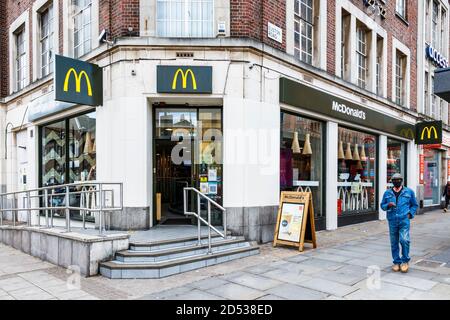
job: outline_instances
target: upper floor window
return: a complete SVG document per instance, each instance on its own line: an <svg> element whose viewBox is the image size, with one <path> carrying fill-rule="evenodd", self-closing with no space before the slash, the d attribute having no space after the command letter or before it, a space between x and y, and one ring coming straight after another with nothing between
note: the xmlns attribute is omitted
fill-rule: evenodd
<svg viewBox="0 0 450 320"><path fill-rule="evenodd" d="M431 32L433 48L438 49L438 40L439 36L438 31L438 22L439 8L439 4L435 1L433 1L432 8L432 28Z"/></svg>
<svg viewBox="0 0 450 320"><path fill-rule="evenodd" d="M440 46L441 50L445 50L445 42L446 36L445 38L446 26L446 13L445 9L442 9L441 14L441 20L440 39Z"/></svg>
<svg viewBox="0 0 450 320"><path fill-rule="evenodd" d="M75 10L73 18L74 26L74 44L74 57L78 58L90 52L91 50L91 44L92 32L91 28L92 20L92 0L73 0L74 10Z"/></svg>
<svg viewBox="0 0 450 320"><path fill-rule="evenodd" d="M396 53L395 68L395 102L399 105L405 106L405 94L406 90L405 85L405 78L406 60L406 56L399 51L397 49Z"/></svg>
<svg viewBox="0 0 450 320"><path fill-rule="evenodd" d="M51 5L44 9L40 14L40 45L41 67L41 73L42 77L43 77L53 72L53 65L54 57L53 53L54 33L54 25L53 6Z"/></svg>
<svg viewBox="0 0 450 320"><path fill-rule="evenodd" d="M429 104L429 74L426 70L425 72L424 91L424 113L428 115L432 112L429 111L431 110Z"/></svg>
<svg viewBox="0 0 450 320"><path fill-rule="evenodd" d="M357 58L358 82L358 86L363 87L361 88L366 88L367 68L367 34L365 29L361 27L358 27L356 32L357 38L356 48Z"/></svg>
<svg viewBox="0 0 450 320"><path fill-rule="evenodd" d="M157 0L157 34L161 37L186 37L199 38L214 37L214 0Z"/></svg>
<svg viewBox="0 0 450 320"><path fill-rule="evenodd" d="M397 0L396 3L396 13L400 15L401 17L405 19L407 18L406 13L407 13L406 4L406 0Z"/></svg>
<svg viewBox="0 0 450 320"><path fill-rule="evenodd" d="M437 109L438 105L437 100L437 96L433 94L431 96L431 117L438 119L438 117L440 114ZM432 76L431 79L431 88L434 88L434 76Z"/></svg>
<svg viewBox="0 0 450 320"><path fill-rule="evenodd" d="M16 55L15 59L16 75L16 90L20 90L24 88L26 83L26 61L25 28L23 27L16 31L15 35Z"/></svg>
<svg viewBox="0 0 450 320"><path fill-rule="evenodd" d="M300 60L309 64L312 64L313 52L313 27L314 29L313 20L313 0L296 0L294 7L294 53L296 57L300 59Z"/></svg>

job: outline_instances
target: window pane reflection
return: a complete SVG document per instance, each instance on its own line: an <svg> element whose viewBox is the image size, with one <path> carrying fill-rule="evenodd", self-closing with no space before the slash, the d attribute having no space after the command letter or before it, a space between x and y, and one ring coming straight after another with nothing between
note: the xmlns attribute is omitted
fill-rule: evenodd
<svg viewBox="0 0 450 320"><path fill-rule="evenodd" d="M314 212L317 217L323 217L321 202L322 188L322 143L322 124L321 122L282 112L281 117L280 166L280 191L295 191L299 187L303 188L310 187L313 195Z"/></svg>
<svg viewBox="0 0 450 320"><path fill-rule="evenodd" d="M375 195L376 185L375 181L376 163L376 136L340 127L338 135L338 211L338 215L361 213L368 212L376 210Z"/></svg>

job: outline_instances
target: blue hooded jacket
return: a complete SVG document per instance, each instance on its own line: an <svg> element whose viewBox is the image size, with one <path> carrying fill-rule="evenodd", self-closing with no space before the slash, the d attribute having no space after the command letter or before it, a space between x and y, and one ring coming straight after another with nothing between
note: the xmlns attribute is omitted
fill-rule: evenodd
<svg viewBox="0 0 450 320"><path fill-rule="evenodd" d="M415 215L418 207L418 204L413 190L405 186L404 185L398 198L398 203L392 188L385 191L380 206L383 211L387 211L387 219L390 220L396 217L401 218L407 217L409 212L413 219ZM391 201L397 205L394 207L388 208L388 205Z"/></svg>

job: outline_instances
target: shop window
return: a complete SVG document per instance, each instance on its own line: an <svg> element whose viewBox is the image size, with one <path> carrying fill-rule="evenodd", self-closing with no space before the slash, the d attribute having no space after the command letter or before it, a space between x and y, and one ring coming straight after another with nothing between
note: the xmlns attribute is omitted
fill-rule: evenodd
<svg viewBox="0 0 450 320"><path fill-rule="evenodd" d="M316 217L324 217L324 213L322 209L322 176L323 142L322 138L323 134L323 126L321 122L290 114L285 112L281 112L280 180L280 191L293 191L300 187L305 188L309 186L313 194L313 204Z"/></svg>
<svg viewBox="0 0 450 320"><path fill-rule="evenodd" d="M61 121L47 125L41 128L41 133L42 137L41 144L41 166L42 174L41 179L43 187L44 186L63 184L66 182L66 125L65 121Z"/></svg>
<svg viewBox="0 0 450 320"><path fill-rule="evenodd" d="M392 176L396 173L400 173L403 177L406 182L406 173L405 169L406 161L406 150L405 143L397 140L391 139L387 139L387 186L392 188L393 184L392 185L391 181Z"/></svg>
<svg viewBox="0 0 450 320"><path fill-rule="evenodd" d="M159 37L190 37L197 38L214 37L214 26L213 22L214 14L214 1L210 0L196 0L192 1L182 0L157 0L157 32Z"/></svg>
<svg viewBox="0 0 450 320"><path fill-rule="evenodd" d="M56 185L96 179L96 113L94 112L49 124L41 127L41 183L43 186Z"/></svg>
<svg viewBox="0 0 450 320"><path fill-rule="evenodd" d="M69 181L88 181L96 179L96 124L95 113L93 114L89 114L69 119Z"/></svg>
<svg viewBox="0 0 450 320"><path fill-rule="evenodd" d="M338 137L338 191L338 215L362 214L376 211L376 159L377 155L376 144L376 136L361 132L339 127Z"/></svg>
<svg viewBox="0 0 450 320"><path fill-rule="evenodd" d="M441 194L440 183L440 154L438 151L428 148L424 148L424 206L437 205L440 203Z"/></svg>

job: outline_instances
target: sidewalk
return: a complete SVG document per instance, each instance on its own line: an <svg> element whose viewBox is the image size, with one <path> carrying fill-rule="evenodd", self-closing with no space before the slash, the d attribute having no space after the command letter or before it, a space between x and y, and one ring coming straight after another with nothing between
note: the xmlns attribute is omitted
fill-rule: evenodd
<svg viewBox="0 0 450 320"><path fill-rule="evenodd" d="M27 255L4 245L0 245L0 299L450 299L450 213L444 214L439 210L416 216L411 225L411 261L409 274L392 273L391 268L390 245L386 221L375 221L341 228L336 231L318 231L318 249L314 250L307 248L302 254L293 248L274 247L270 244L261 245L261 255L234 261L161 279L112 280L101 277L80 278L66 270Z"/></svg>

